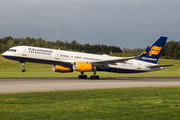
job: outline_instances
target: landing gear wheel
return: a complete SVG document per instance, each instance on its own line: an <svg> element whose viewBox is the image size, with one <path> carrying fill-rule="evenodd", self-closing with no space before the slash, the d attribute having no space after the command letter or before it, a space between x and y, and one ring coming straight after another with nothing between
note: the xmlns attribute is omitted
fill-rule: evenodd
<svg viewBox="0 0 180 120"><path fill-rule="evenodd" d="M79 75L78 78L81 79L82 79L82 75Z"/></svg>
<svg viewBox="0 0 180 120"><path fill-rule="evenodd" d="M81 72L81 75L78 76L79 79L87 79L87 75L84 75L84 72Z"/></svg>
<svg viewBox="0 0 180 120"><path fill-rule="evenodd" d="M99 79L99 76L95 76L95 79Z"/></svg>
<svg viewBox="0 0 180 120"><path fill-rule="evenodd" d="M26 69L22 69L22 72L26 72Z"/></svg>
<svg viewBox="0 0 180 120"><path fill-rule="evenodd" d="M99 76L91 76L90 79L99 79Z"/></svg>
<svg viewBox="0 0 180 120"><path fill-rule="evenodd" d="M86 79L87 79L87 75L84 75L83 78Z"/></svg>
<svg viewBox="0 0 180 120"><path fill-rule="evenodd" d="M19 62L22 63L22 67L21 65L22 69L23 67L22 72L26 72L25 66L25 62Z"/></svg>
<svg viewBox="0 0 180 120"><path fill-rule="evenodd" d="M87 75L79 75L78 78L81 79L87 79Z"/></svg>

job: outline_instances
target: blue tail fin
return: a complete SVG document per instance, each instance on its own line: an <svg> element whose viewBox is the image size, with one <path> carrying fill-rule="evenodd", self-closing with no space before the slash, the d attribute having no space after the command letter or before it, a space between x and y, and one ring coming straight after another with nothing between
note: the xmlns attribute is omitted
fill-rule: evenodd
<svg viewBox="0 0 180 120"><path fill-rule="evenodd" d="M145 51L141 54L139 58L136 59L139 60L147 62L154 63L156 64L158 60L163 49L167 39L167 37L162 37L162 36L159 38L149 46L145 49Z"/></svg>

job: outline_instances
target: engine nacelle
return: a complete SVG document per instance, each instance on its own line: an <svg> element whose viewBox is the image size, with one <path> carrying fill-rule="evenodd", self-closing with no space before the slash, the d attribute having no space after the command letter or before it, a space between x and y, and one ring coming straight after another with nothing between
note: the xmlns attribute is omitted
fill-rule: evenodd
<svg viewBox="0 0 180 120"><path fill-rule="evenodd" d="M58 72L62 73L73 72L73 70L74 69L65 67L58 65L53 65L52 68L54 72Z"/></svg>
<svg viewBox="0 0 180 120"><path fill-rule="evenodd" d="M73 67L73 68L75 71L86 72L93 71L93 67L94 68L91 64L83 62L74 62Z"/></svg>

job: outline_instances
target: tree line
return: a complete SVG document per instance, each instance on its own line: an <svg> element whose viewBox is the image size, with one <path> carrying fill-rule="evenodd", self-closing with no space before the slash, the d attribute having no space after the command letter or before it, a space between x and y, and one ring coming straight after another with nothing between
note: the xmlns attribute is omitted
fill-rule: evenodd
<svg viewBox="0 0 180 120"><path fill-rule="evenodd" d="M166 42L166 43L161 54L161 58L170 59L180 59L180 43L178 40L177 42L172 40L173 41ZM143 48L132 49L124 48L122 50L121 56L125 56L127 57L132 56L136 56L142 53L146 48L141 49Z"/></svg>
<svg viewBox="0 0 180 120"><path fill-rule="evenodd" d="M23 45L39 47L43 47L47 48L58 49L74 51L81 52L99 54L108 54L112 56L126 57L131 56L136 56L142 53L145 48L139 48L133 49L125 48L121 49L120 47L103 45L97 44L94 45L86 44L83 45L77 42L75 41L77 40L72 40L70 43L65 40L64 42L59 40L58 40L55 42L46 41L41 39L42 38L36 38L38 39L28 37L24 38L14 38L10 36L8 37L0 38L0 53L2 53L8 50L10 47ZM161 55L162 58L171 59L180 59L180 42L170 41L171 42L166 42L166 43Z"/></svg>
<svg viewBox="0 0 180 120"><path fill-rule="evenodd" d="M166 43L161 55L162 56L165 58L170 59L180 59L180 42L179 41L175 42L177 41L171 41Z"/></svg>
<svg viewBox="0 0 180 120"><path fill-rule="evenodd" d="M89 53L100 54L108 54L117 52L118 53L122 53L122 51L120 47L112 46L103 45L95 44L96 45L85 44L83 45L77 42L76 41L76 40L71 41L70 43L65 40L65 42L58 40L55 42L46 41L41 39L42 38L36 38L38 39L28 37L24 38L14 38L10 36L8 37L0 38L0 53L2 53L6 51L11 47L15 46L19 46L23 45L28 46L42 47L56 49L68 50L73 51Z"/></svg>

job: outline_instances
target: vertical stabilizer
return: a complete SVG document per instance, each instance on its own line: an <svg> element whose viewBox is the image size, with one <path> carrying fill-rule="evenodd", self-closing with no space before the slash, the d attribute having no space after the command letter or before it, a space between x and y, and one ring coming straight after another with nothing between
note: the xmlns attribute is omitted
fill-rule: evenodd
<svg viewBox="0 0 180 120"><path fill-rule="evenodd" d="M145 51L141 54L139 58L136 59L139 60L147 62L154 63L156 64L158 60L163 49L167 39L167 37L164 37L162 36L160 37L149 46L145 49Z"/></svg>

